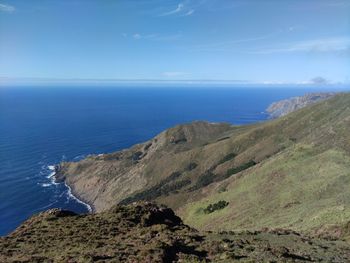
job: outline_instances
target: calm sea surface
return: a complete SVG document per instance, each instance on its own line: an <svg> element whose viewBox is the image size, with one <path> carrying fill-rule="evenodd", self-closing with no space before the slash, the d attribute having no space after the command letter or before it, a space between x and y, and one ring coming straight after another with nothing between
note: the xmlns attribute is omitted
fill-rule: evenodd
<svg viewBox="0 0 350 263"><path fill-rule="evenodd" d="M4 235L15 229L18 225L34 213L51 208L58 207L79 212L86 212L88 208L69 194L69 189L63 184L54 184L51 177L52 173L51 166L65 160L69 161L82 159L89 154L106 153L122 149L149 139L165 129L177 124L200 120L206 120L212 122L228 122L234 124L245 124L267 120L267 115L263 112L269 104L275 101L293 96L302 95L311 91L318 91L314 88L237 88L213 88L137 87L51 87L0 87L0 235Z"/></svg>

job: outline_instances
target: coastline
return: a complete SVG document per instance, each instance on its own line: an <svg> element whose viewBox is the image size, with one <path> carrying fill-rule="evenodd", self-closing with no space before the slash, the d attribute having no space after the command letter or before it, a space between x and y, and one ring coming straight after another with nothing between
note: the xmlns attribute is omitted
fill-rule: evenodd
<svg viewBox="0 0 350 263"><path fill-rule="evenodd" d="M88 213L93 213L94 211L93 206L91 205L87 202L82 200L80 196L79 198L76 193L74 193L73 189L72 191L72 187L68 185L66 181L64 181L64 185L67 187L68 191L68 195L73 199L79 203L82 204L87 207L88 211Z"/></svg>
<svg viewBox="0 0 350 263"><path fill-rule="evenodd" d="M63 183L66 187L68 196L73 199L77 202L83 205L88 209L88 213L93 213L95 209L94 210L93 206L86 201L79 197L77 193L75 193L71 186L66 182L65 177L59 177L60 167L60 165L56 165L52 166L48 166L49 169L53 171L50 175L51 176L49 177L54 179L53 182L55 184Z"/></svg>

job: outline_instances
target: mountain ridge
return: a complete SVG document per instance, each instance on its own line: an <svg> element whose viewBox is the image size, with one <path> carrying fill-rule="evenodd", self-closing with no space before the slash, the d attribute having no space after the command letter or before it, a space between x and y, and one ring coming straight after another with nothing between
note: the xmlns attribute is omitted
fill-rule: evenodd
<svg viewBox="0 0 350 263"><path fill-rule="evenodd" d="M89 157L76 163L62 163L57 174L58 179L65 179L79 198L93 205L96 211L102 211L118 203L125 204L143 200L164 203L172 208L190 225L200 229L222 230L247 229L276 226L314 233L332 233L339 237L348 235L346 215L350 214L350 193L345 189L348 182L350 143L350 136L347 131L350 126L350 94L342 94L299 110L280 118L261 123L244 126L234 126L227 124L215 124L200 122L177 126L163 132L149 141L115 153ZM205 207L220 201L229 202L228 206L219 211L209 214L201 212ZM336 196L337 190L342 192L342 198ZM272 214L279 215L281 219L274 219ZM312 216L305 215L309 211L314 211ZM227 220L228 224L222 224L221 220ZM272 193L277 193L274 199ZM316 200L313 196L320 196Z"/></svg>
<svg viewBox="0 0 350 263"><path fill-rule="evenodd" d="M230 232L200 232L186 225L182 221L171 209L146 202L139 202L129 205L117 205L101 213L93 214L78 215L72 212L59 209L52 209L33 216L6 237L0 237L0 262L7 262L170 262L265 262L269 261L288 262L344 262L350 260L350 245L343 241L335 240L329 240L307 236L287 229L266 229L258 231Z"/></svg>

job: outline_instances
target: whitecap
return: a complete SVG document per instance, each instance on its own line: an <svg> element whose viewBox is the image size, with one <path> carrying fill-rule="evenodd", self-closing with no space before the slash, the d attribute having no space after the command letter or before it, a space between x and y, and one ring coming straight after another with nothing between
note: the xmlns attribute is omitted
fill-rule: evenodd
<svg viewBox="0 0 350 263"><path fill-rule="evenodd" d="M47 168L52 171L55 171L56 168L55 165L48 165Z"/></svg>
<svg viewBox="0 0 350 263"><path fill-rule="evenodd" d="M84 154L80 155L79 155L73 158L74 161L79 161L85 158L87 156Z"/></svg>
<svg viewBox="0 0 350 263"><path fill-rule="evenodd" d="M65 183L65 184L68 189L67 193L68 197L72 199L81 204L82 204L87 207L88 210L91 214L92 210L92 209L90 205L77 198L77 197L73 195L72 191L70 186Z"/></svg>
<svg viewBox="0 0 350 263"><path fill-rule="evenodd" d="M56 173L57 172L53 172L51 173L46 177L49 178L53 178L53 177Z"/></svg>
<svg viewBox="0 0 350 263"><path fill-rule="evenodd" d="M49 180L50 179L51 182L49 183L52 185L58 185L58 184L55 180L54 174L55 176L56 172L56 169L55 165L48 165L47 168L48 169L51 171L53 171L46 176Z"/></svg>

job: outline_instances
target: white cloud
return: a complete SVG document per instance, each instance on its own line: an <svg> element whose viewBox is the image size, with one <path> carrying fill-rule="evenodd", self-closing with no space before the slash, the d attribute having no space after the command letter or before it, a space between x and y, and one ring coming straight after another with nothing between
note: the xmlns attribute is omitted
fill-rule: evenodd
<svg viewBox="0 0 350 263"><path fill-rule="evenodd" d="M176 9L170 11L162 14L159 16L167 16L175 14L180 12L184 9L184 5L183 3L179 3Z"/></svg>
<svg viewBox="0 0 350 263"><path fill-rule="evenodd" d="M12 13L16 10L15 7L7 4L1 4L0 2L0 12L3 12Z"/></svg>
<svg viewBox="0 0 350 263"><path fill-rule="evenodd" d="M185 6L185 3L179 3L176 8L167 12L161 14L158 16L167 16L176 15L176 14L180 16L189 16L193 14L195 10L189 6L188 5L187 3Z"/></svg>
<svg viewBox="0 0 350 263"><path fill-rule="evenodd" d="M327 78L322 77L318 76L320 77L316 77L310 80L311 83L314 84L328 84L330 83L329 80L325 79Z"/></svg>
<svg viewBox="0 0 350 263"><path fill-rule="evenodd" d="M135 33L133 36L133 38L137 40L144 39L154 39L158 36L156 34L152 34L144 35L139 33Z"/></svg>
<svg viewBox="0 0 350 263"><path fill-rule="evenodd" d="M133 36L134 39L138 40L142 38L143 37L139 34L137 33L136 32Z"/></svg>
<svg viewBox="0 0 350 263"><path fill-rule="evenodd" d="M133 39L138 40L144 40L161 41L170 41L175 40L181 37L181 33L176 34L172 35L166 35L152 34L148 34L134 33L132 36ZM124 37L127 38L127 34L124 35Z"/></svg>
<svg viewBox="0 0 350 263"><path fill-rule="evenodd" d="M268 48L255 51L249 53L260 54L285 53L298 52L319 52L323 53L330 52L348 52L350 48L350 38L344 37L340 37L336 38L320 39L313 40L301 41L292 43L284 44L280 46L272 48Z"/></svg>
<svg viewBox="0 0 350 263"><path fill-rule="evenodd" d="M184 16L189 16L193 14L194 12L194 10L192 9L190 10L183 15Z"/></svg>
<svg viewBox="0 0 350 263"><path fill-rule="evenodd" d="M272 33L260 36L248 38L235 39L226 41L209 43L207 44L202 44L194 46L193 49L197 51L219 51L232 50L238 44L258 41L268 39L277 35L281 33L283 31L278 31Z"/></svg>

